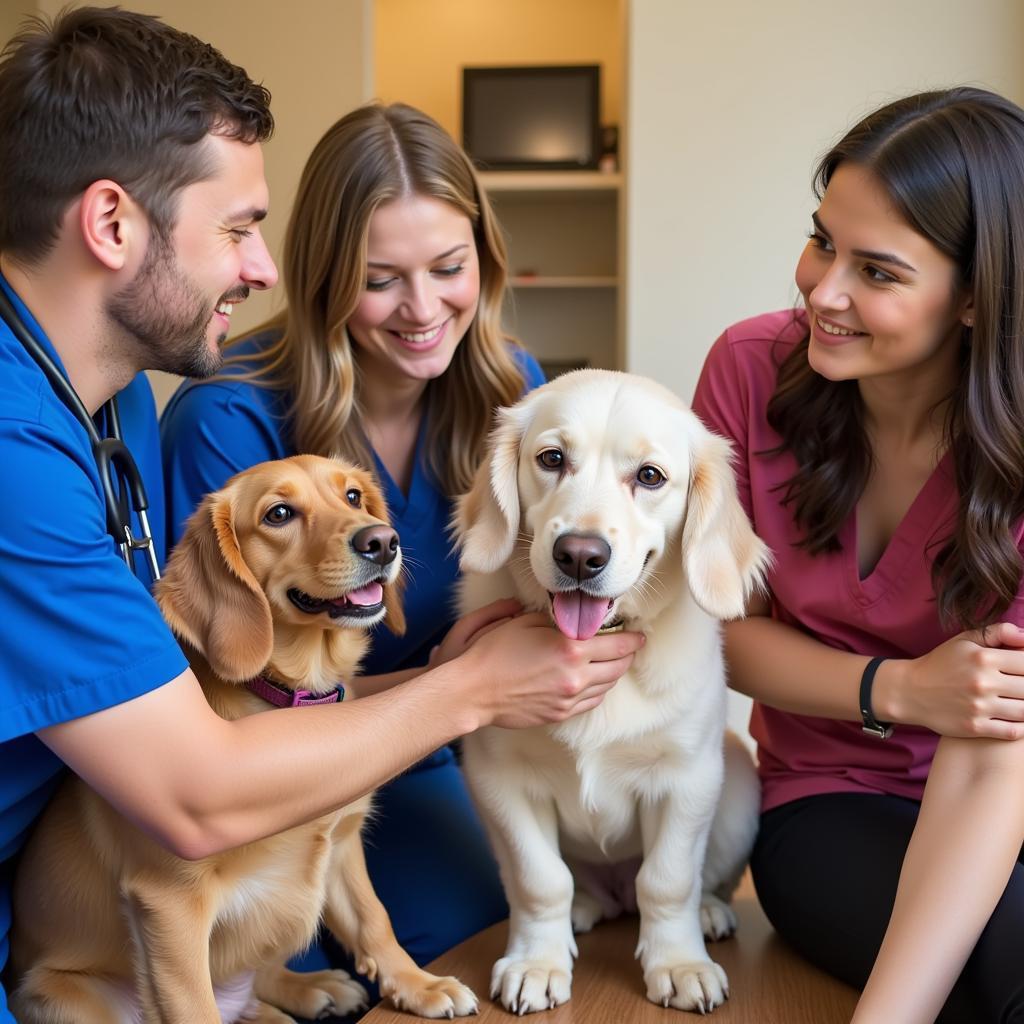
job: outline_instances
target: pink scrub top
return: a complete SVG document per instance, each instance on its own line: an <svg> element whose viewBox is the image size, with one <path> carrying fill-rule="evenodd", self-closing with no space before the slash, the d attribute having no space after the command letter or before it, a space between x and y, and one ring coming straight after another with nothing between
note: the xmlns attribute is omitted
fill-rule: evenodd
<svg viewBox="0 0 1024 1024"><path fill-rule="evenodd" d="M754 317L731 327L717 340L706 359L692 406L708 427L732 441L739 495L756 532L771 548L775 561L768 575L773 616L834 648L865 655L910 658L924 654L954 635L940 625L931 579L931 558L935 542L948 535L956 513L957 495L951 458L947 452L918 494L872 572L861 580L856 557L856 512L840 528L841 550L813 556L797 546L801 536L787 508L782 505L780 488L797 470L791 454L762 454L780 444L779 435L767 424L766 407L775 389L778 367L808 331L803 311L788 310ZM920 800L938 736L921 727L898 726L885 742L862 732L860 723L795 714L755 703L749 728L758 745L764 810L809 795L831 792L889 793ZM1024 602L1020 594L1001 619L1024 625ZM819 686L828 687L833 681L822 677Z"/></svg>

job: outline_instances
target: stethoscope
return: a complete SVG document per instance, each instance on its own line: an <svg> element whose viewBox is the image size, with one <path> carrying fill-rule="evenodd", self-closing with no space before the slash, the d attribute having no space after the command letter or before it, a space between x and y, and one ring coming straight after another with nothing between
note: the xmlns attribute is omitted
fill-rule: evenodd
<svg viewBox="0 0 1024 1024"><path fill-rule="evenodd" d="M148 501L140 472L129 450L123 441L116 398L112 397L101 408L99 414L111 436L101 437L96 424L79 397L54 360L31 333L2 287L0 287L0 316L26 351L40 367L53 390L87 433L104 495L107 528L129 569L134 571L133 551L145 551L153 581L161 578L154 543L147 515ZM131 510L137 512L142 536L136 537L132 532Z"/></svg>

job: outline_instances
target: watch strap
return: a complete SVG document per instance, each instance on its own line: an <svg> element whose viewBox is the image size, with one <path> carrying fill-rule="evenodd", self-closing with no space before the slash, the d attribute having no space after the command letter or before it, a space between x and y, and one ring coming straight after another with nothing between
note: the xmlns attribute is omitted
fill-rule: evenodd
<svg viewBox="0 0 1024 1024"><path fill-rule="evenodd" d="M863 671L861 679L859 695L859 704L862 721L862 730L866 733L881 739L887 739L892 735L893 727L892 723L881 722L874 716L871 697L873 684L876 672L883 661L888 660L884 657L879 656L870 659Z"/></svg>

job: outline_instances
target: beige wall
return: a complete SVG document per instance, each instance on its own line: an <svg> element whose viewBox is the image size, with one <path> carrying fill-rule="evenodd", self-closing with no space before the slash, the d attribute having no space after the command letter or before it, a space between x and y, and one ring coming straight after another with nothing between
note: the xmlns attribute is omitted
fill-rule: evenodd
<svg viewBox="0 0 1024 1024"><path fill-rule="evenodd" d="M0 0L0 44L6 42L15 32L24 18L37 13L37 4L26 0Z"/></svg>
<svg viewBox="0 0 1024 1024"><path fill-rule="evenodd" d="M712 4L686 0L633 0L630 6L627 232L627 367L637 372L655 375L689 398L707 348L725 326L743 317L791 304L797 295L791 278L812 210L810 179L815 159L862 113L887 99L919 89L968 82L986 85L1024 102L1024 5L1018 0L863 0L857 3L822 3L818 0L720 0Z"/></svg>
<svg viewBox="0 0 1024 1024"><path fill-rule="evenodd" d="M269 89L277 126L274 138L265 146L266 172L271 194L271 212L263 229L272 252L278 257L289 211L305 159L324 130L342 114L369 98L372 87L371 47L372 7L370 0L294 0L288 4L278 0L125 0L124 7L160 16L173 25L207 40ZM240 333L266 319L282 300L282 289L267 294L254 293L234 316L233 328ZM0 0L0 28L8 38L22 12L37 12L51 16L65 6L67 0L38 0L38 4L17 0ZM159 403L163 401L175 381L156 373L154 381Z"/></svg>
<svg viewBox="0 0 1024 1024"><path fill-rule="evenodd" d="M461 137L461 66L467 65L554 64L599 63L602 68L602 123L619 123L624 49L622 45L623 0L376 0L374 38L375 96L387 102L407 101L431 114L457 139Z"/></svg>

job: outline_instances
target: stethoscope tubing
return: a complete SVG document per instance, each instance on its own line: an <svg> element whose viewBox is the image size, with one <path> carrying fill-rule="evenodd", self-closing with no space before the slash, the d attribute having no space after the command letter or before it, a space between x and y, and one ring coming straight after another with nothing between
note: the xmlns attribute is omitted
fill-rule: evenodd
<svg viewBox="0 0 1024 1024"><path fill-rule="evenodd" d="M0 286L0 316L27 353L38 365L55 393L87 433L103 491L107 531L111 535L129 568L133 568L132 552L138 550L145 552L153 580L161 578L147 513L148 499L140 472L121 435L119 414L114 396L100 410L113 436L101 437L95 422L78 395L55 361L29 330L4 290ZM136 538L132 532L130 516L125 514L114 477L124 481L133 510L138 514L142 535Z"/></svg>

